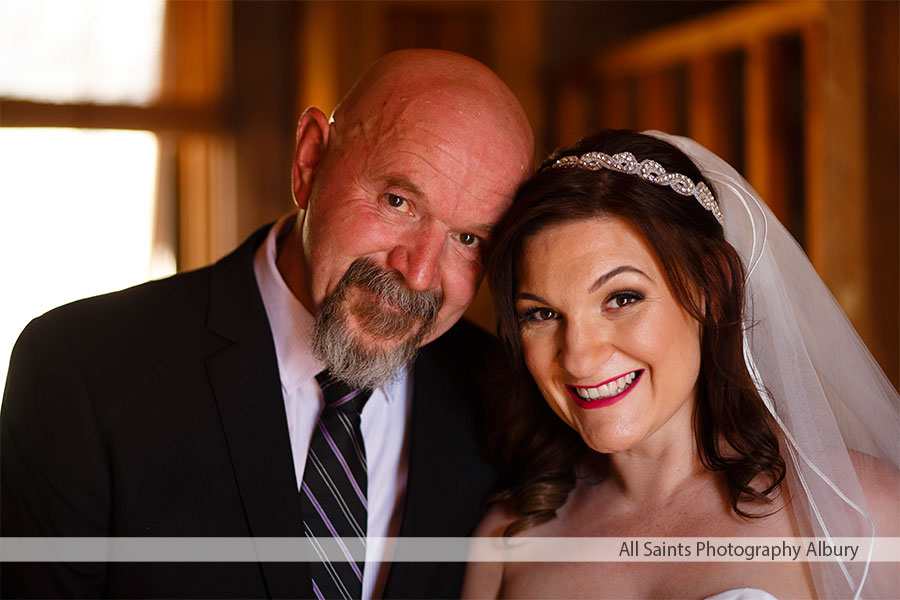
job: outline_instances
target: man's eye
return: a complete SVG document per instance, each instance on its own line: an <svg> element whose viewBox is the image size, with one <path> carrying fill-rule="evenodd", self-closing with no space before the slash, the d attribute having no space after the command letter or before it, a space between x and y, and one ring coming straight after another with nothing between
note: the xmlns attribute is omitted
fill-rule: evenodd
<svg viewBox="0 0 900 600"><path fill-rule="evenodd" d="M395 209L402 211L409 211L408 201L400 196L394 194L388 193L386 196L386 200L389 206Z"/></svg>
<svg viewBox="0 0 900 600"><path fill-rule="evenodd" d="M480 243L480 238L470 233L462 233L458 234L457 238L462 245L469 247L477 247Z"/></svg>

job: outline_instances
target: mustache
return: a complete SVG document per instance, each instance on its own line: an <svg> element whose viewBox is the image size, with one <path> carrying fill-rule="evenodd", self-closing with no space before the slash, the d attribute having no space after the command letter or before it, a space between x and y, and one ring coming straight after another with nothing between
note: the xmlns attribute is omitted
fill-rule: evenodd
<svg viewBox="0 0 900 600"><path fill-rule="evenodd" d="M380 267L372 259L360 258L353 261L338 286L344 290L356 286L387 302L398 310L387 310L379 303L360 302L354 306L354 313L371 333L388 338L398 337L407 333L419 322L426 335L433 326L443 302L443 293L439 290L414 291L408 288L404 283L402 275L394 271Z"/></svg>

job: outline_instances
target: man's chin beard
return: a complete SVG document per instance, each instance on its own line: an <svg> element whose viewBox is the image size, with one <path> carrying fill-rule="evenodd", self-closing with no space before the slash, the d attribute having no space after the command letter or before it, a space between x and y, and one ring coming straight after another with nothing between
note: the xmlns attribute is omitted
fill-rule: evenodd
<svg viewBox="0 0 900 600"><path fill-rule="evenodd" d="M342 380L351 387L372 389L380 386L389 381L415 358L420 344L427 332L420 326L416 332L399 341L372 339L362 341L359 333L351 332L345 318L337 322L333 321L321 328L317 325L314 337L314 353L329 369L332 375ZM380 343L389 346L389 350L379 347Z"/></svg>
<svg viewBox="0 0 900 600"><path fill-rule="evenodd" d="M371 389L382 385L390 380L415 358L418 348L433 330L442 300L438 292L415 292L405 288L397 274L380 268L368 259L359 259L353 263L336 288L318 307L312 338L314 355L328 367L332 375L353 387ZM386 299L399 308L396 312L385 308L377 299Z"/></svg>

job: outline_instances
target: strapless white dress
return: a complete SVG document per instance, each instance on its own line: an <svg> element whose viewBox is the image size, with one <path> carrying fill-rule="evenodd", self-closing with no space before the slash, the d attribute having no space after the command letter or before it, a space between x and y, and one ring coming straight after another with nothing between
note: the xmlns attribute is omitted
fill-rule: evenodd
<svg viewBox="0 0 900 600"><path fill-rule="evenodd" d="M754 588L742 588L738 589L728 590L707 598L704 600L778 600L774 596L763 590Z"/></svg>

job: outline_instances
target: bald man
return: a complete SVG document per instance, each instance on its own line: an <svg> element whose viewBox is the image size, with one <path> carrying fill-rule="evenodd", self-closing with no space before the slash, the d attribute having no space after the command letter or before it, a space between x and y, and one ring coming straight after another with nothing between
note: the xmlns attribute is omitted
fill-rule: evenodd
<svg viewBox="0 0 900 600"><path fill-rule="evenodd" d="M482 275L481 252L487 236L532 168L533 137L525 115L509 89L484 65L457 54L421 50L396 52L379 60L357 83L329 118L317 108L305 110L298 127L291 186L297 210L251 236L239 249L211 267L58 308L28 325L14 350L0 416L0 528L3 536L196 537L319 537L317 525L343 537L338 521L346 517L370 538L468 536L494 474L477 456L478 388L475 378L490 338L459 318L473 299ZM190 563L3 563L3 595L143 597L451 597L459 594L462 568L451 563L392 563L384 545L368 543L364 561L263 562L218 563L213 553ZM344 403L359 405L355 418L325 416ZM327 390L346 385L350 392L334 402ZM357 451L340 451L339 432ZM360 503L364 512L351 515L350 500ZM348 565L357 581L341 580Z"/></svg>

